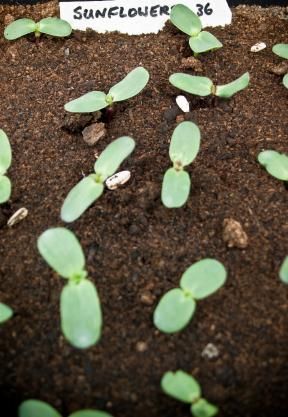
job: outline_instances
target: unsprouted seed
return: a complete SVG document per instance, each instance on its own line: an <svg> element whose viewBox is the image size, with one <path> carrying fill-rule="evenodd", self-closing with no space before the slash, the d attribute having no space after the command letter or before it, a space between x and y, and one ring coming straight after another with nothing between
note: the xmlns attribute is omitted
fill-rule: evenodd
<svg viewBox="0 0 288 417"><path fill-rule="evenodd" d="M266 150L259 153L258 157L258 161L261 165L265 167L266 171L272 176L282 181L288 181L288 156L273 150Z"/></svg>
<svg viewBox="0 0 288 417"><path fill-rule="evenodd" d="M94 203L103 193L105 181L115 173L121 164L131 153L134 149L135 143L133 139L127 136L124 136L117 139L108 145L100 155L96 161L94 167L94 173L84 178L70 190L61 208L61 219L66 222L72 222L80 217L90 205Z"/></svg>
<svg viewBox="0 0 288 417"><path fill-rule="evenodd" d="M176 372L166 372L163 376L161 380L161 387L164 392L168 395L180 401L191 405L191 412L194 417L212 417L218 414L218 407L210 403L205 399L202 396L201 388L199 384L196 379L187 373L181 370L177 370Z"/></svg>
<svg viewBox="0 0 288 417"><path fill-rule="evenodd" d="M180 281L180 287L169 290L160 300L154 312L153 320L156 327L161 331L165 333L174 333L179 331L186 327L192 318L196 308L196 302L205 298L211 295L223 286L226 280L227 274L223 264L214 259L207 258L199 261L191 265L183 274Z"/></svg>
<svg viewBox="0 0 288 417"><path fill-rule="evenodd" d="M75 235L70 231L64 228L59 227L46 230L38 239L38 250L49 266L63 278L69 280L62 290L60 304L61 326L65 338L75 347L81 349L89 348L97 343L101 337L102 317L101 306L96 287L91 281L87 279L87 273L85 269L85 258L79 242Z"/></svg>
<svg viewBox="0 0 288 417"><path fill-rule="evenodd" d="M200 130L195 123L186 121L179 124L175 129L172 135L169 150L169 155L174 167L169 168L166 172L163 179L161 195L162 203L168 208L178 208L183 206L186 202L189 196L191 184L190 175L183 169L194 161L199 151L200 145Z"/></svg>
<svg viewBox="0 0 288 417"><path fill-rule="evenodd" d="M5 175L7 171L11 165L12 159L12 153L10 143L8 138L5 132L0 128L0 204L8 201L10 197L12 188L11 182L9 178Z"/></svg>
<svg viewBox="0 0 288 417"><path fill-rule="evenodd" d="M49 17L41 19L38 23L29 18L24 18L16 20L11 23L5 28L4 33L4 37L8 40L15 40L30 33L34 33L35 37L38 38L43 34L50 35L56 37L65 37L70 35L72 31L72 27L67 21L60 19L56 17Z"/></svg>
<svg viewBox="0 0 288 417"><path fill-rule="evenodd" d="M202 24L200 19L191 9L186 6L181 4L177 4L172 8L170 18L172 23L180 30L189 36L189 45L195 55L212 50L220 48L224 45L212 34L209 32L202 30Z"/></svg>

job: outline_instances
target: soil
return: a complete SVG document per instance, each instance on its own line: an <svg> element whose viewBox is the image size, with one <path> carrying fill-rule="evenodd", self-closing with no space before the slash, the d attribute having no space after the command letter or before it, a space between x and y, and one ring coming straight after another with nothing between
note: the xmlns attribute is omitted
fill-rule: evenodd
<svg viewBox="0 0 288 417"><path fill-rule="evenodd" d="M251 86L228 101L205 99L190 96L191 112L187 117L197 123L202 133L201 151L189 169L193 185L188 203L182 209L167 209L161 204L160 195L163 174L169 166L168 150L170 137L176 125L174 106L177 90L168 83L169 74L181 71L181 60L191 55L186 36L168 25L158 35L132 36L118 34L76 33L68 39L42 38L37 45L30 37L11 42L0 39L0 80L1 96L0 126L8 133L13 149L13 164L8 172L13 184L12 200L1 206L0 217L0 300L14 308L15 317L0 327L0 403L7 416L14 417L21 400L35 397L50 403L66 416L72 411L86 407L106 410L116 417L183 417L189 415L189 407L164 395L160 388L160 377L168 370L182 369L194 375L201 383L204 397L220 407L219 417L285 417L288 409L288 289L278 279L279 266L288 253L287 192L283 183L269 176L256 161L258 153L265 148L288 152L287 91L281 83L282 76L271 73L271 67L282 61L270 51L274 43L287 42L288 24L286 9L241 6L233 10L233 25L211 29L226 47L200 57L205 74L219 84L227 83L249 70L251 77ZM106 192L79 220L67 226L76 233L85 251L88 271L100 294L104 316L103 336L99 344L86 351L75 350L61 335L59 319L59 296L64 283L41 258L36 247L37 237L49 227L64 226L59 217L61 205L69 190L85 175L91 173L96 155L110 142L121 135L130 135L138 142L135 151L121 167L132 171L131 181L120 189ZM184 331L173 335L161 334L152 324L152 314L162 294L178 285L181 274L192 263L204 257L213 257L224 263L229 274L226 286L210 297L198 303L196 315ZM145 66L152 76L149 84L140 95L120 105L112 121L107 124L107 136L92 147L85 143L80 132L67 131L63 105L68 101L94 89L106 91L139 64ZM224 218L237 220L249 238L248 246L243 249L227 247L222 235ZM6 15L40 17L55 13L55 2L43 5L22 7L0 6L1 34ZM7 220L19 207L26 207L30 212L23 221L10 228L4 226ZM219 356L210 360L201 353L209 342L219 349ZM258 41L266 42L268 48L258 53L250 53L250 47Z"/></svg>

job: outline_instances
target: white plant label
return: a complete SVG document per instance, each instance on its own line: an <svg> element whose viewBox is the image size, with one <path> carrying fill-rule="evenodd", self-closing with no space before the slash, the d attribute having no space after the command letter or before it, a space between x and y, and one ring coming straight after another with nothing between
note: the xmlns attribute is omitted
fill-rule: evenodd
<svg viewBox="0 0 288 417"><path fill-rule="evenodd" d="M156 33L163 28L165 22L169 19L171 8L176 4L183 4L189 7L200 17L203 27L223 26L231 23L232 18L232 14L226 0L140 0L89 0L77 1L65 0L60 2L60 14L61 18L69 22L73 29L85 30L90 28L100 33L115 31L132 35L136 35L148 33Z"/></svg>

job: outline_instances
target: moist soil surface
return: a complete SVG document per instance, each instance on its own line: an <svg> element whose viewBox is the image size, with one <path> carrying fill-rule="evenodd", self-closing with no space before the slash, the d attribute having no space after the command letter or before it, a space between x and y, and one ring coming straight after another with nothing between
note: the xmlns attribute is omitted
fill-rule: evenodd
<svg viewBox="0 0 288 417"><path fill-rule="evenodd" d="M258 153L265 148L288 152L287 91L281 83L282 77L270 72L272 67L283 61L270 51L275 43L287 42L288 22L284 9L266 9L241 6L233 10L233 23L228 27L210 29L224 44L223 48L200 57L203 73L188 69L183 72L208 76L217 84L228 83L248 70L251 76L251 85L228 101L188 96L192 111L186 117L198 124L202 134L200 154L188 169L192 179L192 190L187 204L181 209L166 209L160 201L163 173L171 165L168 155L169 141L176 124L175 98L179 92L169 84L168 77L174 72L182 72L181 59L191 56L187 36L168 25L158 35L130 36L119 34L74 33L69 39L42 38L38 44L28 37L10 43L1 37L0 78L1 98L0 127L7 132L13 148L13 164L8 173L13 183L13 192L8 203L1 206L0 251L0 299L14 309L15 316L0 327L0 390L1 406L7 416L15 417L18 404L26 398L35 398L47 401L65 415L81 408L94 408L108 411L115 417L183 417L189 415L189 406L167 397L161 390L160 381L164 371L181 369L194 375L201 383L204 397L219 406L222 417L287 416L288 402L288 289L278 278L279 268L288 251L287 190L282 182L271 177L256 161ZM75 349L66 342L60 330L59 305L60 292L65 282L53 272L41 258L36 247L37 237L47 228L64 225L59 216L61 205L68 192L83 176L92 172L95 158L112 140L124 134L136 139L136 150L121 167L131 171L131 181L115 191L106 190L103 196L75 222L66 226L77 235L85 252L89 274L100 294L104 318L103 335L98 345L83 351ZM227 267L228 278L224 287L212 296L198 303L195 316L185 330L173 335L162 334L153 326L152 315L159 299L168 290L178 285L181 275L189 265L205 257L215 257ZM67 130L67 117L63 108L66 102L92 90L107 90L139 64L149 69L151 79L142 94L118 106L115 117L107 124L107 136L91 148L84 141L77 121L73 132ZM30 7L1 6L1 33L10 17L30 16L36 18L55 14L55 3ZM241 223L249 238L246 249L228 248L222 237L224 218L231 218ZM22 206L30 211L23 221L10 228L6 226L7 219ZM220 353L210 360L201 354L208 343L213 343ZM258 53L250 53L250 47L258 41L266 42L268 48Z"/></svg>

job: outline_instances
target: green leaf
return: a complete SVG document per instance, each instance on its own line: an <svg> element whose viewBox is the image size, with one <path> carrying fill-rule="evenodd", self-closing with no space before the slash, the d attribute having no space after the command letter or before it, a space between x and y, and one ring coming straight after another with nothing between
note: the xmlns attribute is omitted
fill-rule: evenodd
<svg viewBox="0 0 288 417"><path fill-rule="evenodd" d="M160 300L154 312L153 320L156 327L161 331L165 333L173 333L177 332L181 330L188 324L192 317L194 313L196 306L195 302L192 298L187 296L180 288L176 288L167 292Z"/></svg>
<svg viewBox="0 0 288 417"><path fill-rule="evenodd" d="M12 185L11 187L11 182L9 178L5 176L0 176L0 204L4 203L9 200L11 193Z"/></svg>
<svg viewBox="0 0 288 417"><path fill-rule="evenodd" d="M177 88L194 95L203 96L207 96L212 94L212 90L213 84L209 78L200 76L193 76L188 74L182 73L173 73L169 78L170 83Z"/></svg>
<svg viewBox="0 0 288 417"><path fill-rule="evenodd" d="M102 316L100 302L97 291L93 283L85 279L78 283L70 282L63 288L61 295L60 309L61 313L61 327L66 339L75 347L81 349L85 349L97 343L101 336Z"/></svg>
<svg viewBox="0 0 288 417"><path fill-rule="evenodd" d="M86 409L88 410L80 410L73 413L68 416L71 417L112 417L111 414L107 413L103 411L96 410L92 410Z"/></svg>
<svg viewBox="0 0 288 417"><path fill-rule="evenodd" d="M287 255L283 262L280 268L279 275L280 279L283 283L288 284L288 257Z"/></svg>
<svg viewBox="0 0 288 417"><path fill-rule="evenodd" d="M141 67L137 67L126 75L124 79L115 85L109 90L108 95L113 97L113 102L117 102L125 100L130 98L138 94L142 90L143 90L147 83L149 79L149 73L145 68Z"/></svg>
<svg viewBox="0 0 288 417"><path fill-rule="evenodd" d="M225 85L217 86L216 89L215 95L220 97L223 98L229 98L231 97L238 92L244 89L249 85L250 77L248 72L246 72L240 77L232 82Z"/></svg>
<svg viewBox="0 0 288 417"><path fill-rule="evenodd" d="M5 174L9 167L10 167L12 159L12 153L10 143L8 138L5 132L1 129L0 130L0 175L1 175Z"/></svg>
<svg viewBox="0 0 288 417"><path fill-rule="evenodd" d="M39 25L39 32L58 37L63 37L68 36L70 35L72 31L72 27L71 26L67 21L60 19L56 17L48 17L40 20Z"/></svg>
<svg viewBox="0 0 288 417"><path fill-rule="evenodd" d="M269 174L278 179L284 181L288 181L288 157L284 154L279 153L275 151L269 150L261 152L258 156L258 160L260 164L264 166Z"/></svg>
<svg viewBox="0 0 288 417"><path fill-rule="evenodd" d="M92 204L102 195L104 188L104 184L96 182L92 175L84 178L72 188L65 199L61 209L61 219L66 222L72 222L79 218L91 204Z"/></svg>
<svg viewBox="0 0 288 417"><path fill-rule="evenodd" d="M198 35L202 28L201 20L193 11L184 5L178 4L173 7L171 11L170 18L171 22L179 29L183 32L190 36L194 36Z"/></svg>
<svg viewBox="0 0 288 417"><path fill-rule="evenodd" d="M106 99L106 93L99 91L94 91L87 93L76 99L66 103L64 107L66 111L77 113L85 113L94 112L102 109L108 106Z"/></svg>
<svg viewBox="0 0 288 417"><path fill-rule="evenodd" d="M170 158L173 163L181 162L183 167L188 165L193 162L199 152L201 135L198 126L192 122L184 121L177 126L173 132L170 144L169 153Z"/></svg>
<svg viewBox="0 0 288 417"><path fill-rule="evenodd" d="M281 58L288 59L288 44L277 44L273 46L272 51L277 55L281 57Z"/></svg>
<svg viewBox="0 0 288 417"><path fill-rule="evenodd" d="M119 167L122 162L131 154L135 147L135 142L132 138L127 136L123 136L115 140L108 145L100 155L95 164L94 167L96 174L100 175L103 182L110 176L114 174Z"/></svg>
<svg viewBox="0 0 288 417"><path fill-rule="evenodd" d="M60 227L56 228L50 228L39 236L37 244L39 252L51 268L55 270L60 276L70 279L79 277L80 278L84 276L85 258L82 249L78 240L74 234L70 230Z"/></svg>
<svg viewBox="0 0 288 417"><path fill-rule="evenodd" d="M42 401L32 399L22 402L18 409L18 416L21 417L63 417L57 412L58 411L48 404Z"/></svg>
<svg viewBox="0 0 288 417"><path fill-rule="evenodd" d="M161 194L161 199L163 204L168 208L178 208L183 206L186 202L189 196L190 191L191 181L188 173L182 170L178 171L173 168L169 168L166 172L163 179Z"/></svg>
<svg viewBox="0 0 288 417"><path fill-rule="evenodd" d="M180 281L180 287L185 291L189 292L195 300L199 300L204 298L216 292L219 288L223 286L226 280L227 274L225 269L223 265L218 261L214 259L207 258L199 261L190 266L184 273Z"/></svg>
<svg viewBox="0 0 288 417"><path fill-rule="evenodd" d="M168 371L164 374L161 381L161 387L164 392L174 398L183 402L188 403L192 403L198 399L201 395L201 389L196 379L191 376L187 373L182 371L183 370L179 370L175 372Z"/></svg>
<svg viewBox="0 0 288 417"><path fill-rule="evenodd" d="M206 31L201 31L198 35L194 37L190 37L189 42L190 47L194 53L201 53L221 48L223 46L221 42L212 34Z"/></svg>
<svg viewBox="0 0 288 417"><path fill-rule="evenodd" d="M206 400L202 398L197 401L191 406L191 411L194 417L212 417L218 414L219 410L215 405L211 404Z"/></svg>
<svg viewBox="0 0 288 417"><path fill-rule="evenodd" d="M283 80L282 81L284 86L288 89L288 74L286 74L283 78Z"/></svg>
<svg viewBox="0 0 288 417"><path fill-rule="evenodd" d="M4 31L4 37L8 40L14 40L27 34L30 33L34 32L36 29L36 24L32 19L24 18L23 19L19 19L14 21L7 26Z"/></svg>
<svg viewBox="0 0 288 417"><path fill-rule="evenodd" d="M13 311L10 307L3 303L0 303L0 323L3 323L12 317L13 313Z"/></svg>

